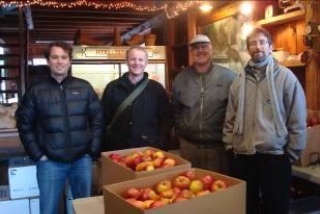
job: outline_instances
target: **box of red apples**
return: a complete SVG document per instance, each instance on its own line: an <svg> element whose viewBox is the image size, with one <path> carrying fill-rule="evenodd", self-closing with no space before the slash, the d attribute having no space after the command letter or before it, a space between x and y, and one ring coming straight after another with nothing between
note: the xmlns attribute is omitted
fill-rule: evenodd
<svg viewBox="0 0 320 214"><path fill-rule="evenodd" d="M184 170L178 170L171 172L128 181L104 186L103 191L104 198L105 214L117 214L121 213L140 214L175 214L179 213L188 214L209 214L213 213L218 214L245 214L246 185L244 181L213 172L196 168Z"/></svg>
<svg viewBox="0 0 320 214"><path fill-rule="evenodd" d="M300 158L295 164L303 167L308 165L320 159L320 111L312 110L308 110L307 121L307 140L306 147L303 151L300 157Z"/></svg>
<svg viewBox="0 0 320 214"><path fill-rule="evenodd" d="M157 175L160 173L164 173L177 170L183 170L191 168L191 163L184 159L174 154L150 147L144 147L140 148L137 148L105 152L101 153L101 181L102 185L110 184L134 179L148 176L153 175Z"/></svg>

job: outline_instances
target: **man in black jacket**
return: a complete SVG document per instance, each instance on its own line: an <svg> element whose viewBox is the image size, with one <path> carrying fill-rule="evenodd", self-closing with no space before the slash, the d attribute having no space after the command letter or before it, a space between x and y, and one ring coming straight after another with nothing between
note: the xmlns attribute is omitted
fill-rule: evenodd
<svg viewBox="0 0 320 214"><path fill-rule="evenodd" d="M40 193L40 213L47 214L58 213L58 202L65 183L68 180L74 198L89 197L91 190L91 170L92 158L98 158L100 151L101 134L103 127L103 120L102 111L99 100L91 85L87 81L77 78L69 76L68 73L71 63L71 57L72 49L68 44L60 42L50 44L45 54L51 73L47 78L32 85L25 94L17 111L18 127L20 137L26 152L32 160L36 161L37 167L37 176Z"/></svg>
<svg viewBox="0 0 320 214"><path fill-rule="evenodd" d="M146 87L129 106L125 108L118 118L108 130L106 141L101 148L106 151L148 146L166 149L169 138L170 131L173 124L173 119L170 108L167 93L161 84L155 81L150 79ZM115 115L116 110L127 97L148 78L148 73L144 72L148 62L148 54L144 47L137 46L133 46L126 52L126 60L129 71L120 78L109 83L103 92L102 103L106 125L109 126Z"/></svg>

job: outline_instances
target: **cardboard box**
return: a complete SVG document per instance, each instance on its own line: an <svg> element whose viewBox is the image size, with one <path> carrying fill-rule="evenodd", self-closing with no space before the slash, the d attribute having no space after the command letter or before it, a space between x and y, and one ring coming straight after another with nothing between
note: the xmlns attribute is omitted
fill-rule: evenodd
<svg viewBox="0 0 320 214"><path fill-rule="evenodd" d="M73 205L75 214L86 214L90 213L95 214L104 214L104 203L103 196L95 196L97 197L92 197L84 198L73 200Z"/></svg>
<svg viewBox="0 0 320 214"><path fill-rule="evenodd" d="M14 200L0 201L0 213L3 214L30 214L29 211L29 200L27 199L20 199L18 200Z"/></svg>
<svg viewBox="0 0 320 214"><path fill-rule="evenodd" d="M177 170L185 170L191 168L191 163L184 159L178 156L171 153L165 152L166 157L172 158L176 160L176 165L173 167L164 168L160 169L156 169L152 171L148 171L136 172L132 170L122 166L116 163L108 157L112 153L119 154L123 156L131 153L134 151L143 151L149 148L156 150L159 150L151 147L143 147L141 148L135 148L131 149L121 150L106 152L101 153L101 160L102 164L101 175L101 182L102 186L105 185L125 181L134 179L153 175L157 175L160 173L164 173Z"/></svg>
<svg viewBox="0 0 320 214"><path fill-rule="evenodd" d="M31 198L29 201L30 210L30 214L40 214L40 205L39 198Z"/></svg>
<svg viewBox="0 0 320 214"><path fill-rule="evenodd" d="M7 185L1 185L0 188L0 201L4 200L8 200L10 199L10 195L9 186Z"/></svg>
<svg viewBox="0 0 320 214"><path fill-rule="evenodd" d="M9 183L10 195L11 199L23 198L30 197L35 197L39 196L39 191L36 174L36 165L28 158L19 157L17 158L12 158L9 160L9 164L8 173Z"/></svg>
<svg viewBox="0 0 320 214"><path fill-rule="evenodd" d="M307 140L306 147L303 151L299 159L295 164L296 165L304 167L318 160L320 160L320 125L315 125L317 126L309 127L307 130Z"/></svg>
<svg viewBox="0 0 320 214"><path fill-rule="evenodd" d="M175 203L152 209L143 210L133 206L124 200L121 195L124 191L131 187L141 188L152 187L161 180L172 179L185 171L186 170L181 170L153 176L138 179L104 186L103 192L104 194L104 198L105 214L117 214L121 213L140 214L175 214L179 213L188 214L213 214L211 213L220 214L246 214L246 208L245 204L246 200L246 185L244 181L213 172L194 168L195 171L198 178L208 174L213 176L218 179L221 179L227 182L228 188L221 191L209 193L210 194L180 202Z"/></svg>

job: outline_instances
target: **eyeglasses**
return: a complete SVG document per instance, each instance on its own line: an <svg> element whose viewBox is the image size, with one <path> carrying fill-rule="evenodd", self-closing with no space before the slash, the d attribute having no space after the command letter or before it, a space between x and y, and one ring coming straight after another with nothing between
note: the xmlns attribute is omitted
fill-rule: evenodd
<svg viewBox="0 0 320 214"><path fill-rule="evenodd" d="M260 46L264 46L270 43L266 40L253 40L255 41L250 41L249 44L250 47L255 47L259 45Z"/></svg>
<svg viewBox="0 0 320 214"><path fill-rule="evenodd" d="M201 49L207 51L205 50L209 50L210 46L210 44L208 43L198 43L200 44L195 44L191 46L191 48L193 51L197 51Z"/></svg>

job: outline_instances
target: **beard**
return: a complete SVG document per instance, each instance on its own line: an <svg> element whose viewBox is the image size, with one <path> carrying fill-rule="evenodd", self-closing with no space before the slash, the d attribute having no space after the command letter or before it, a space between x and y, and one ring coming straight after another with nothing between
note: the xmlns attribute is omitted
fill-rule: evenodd
<svg viewBox="0 0 320 214"><path fill-rule="evenodd" d="M257 62L255 63L259 63L265 61L268 57L270 55L263 54L265 53L261 54L260 55L261 52L257 53L254 53L253 58L252 56L252 61Z"/></svg>

